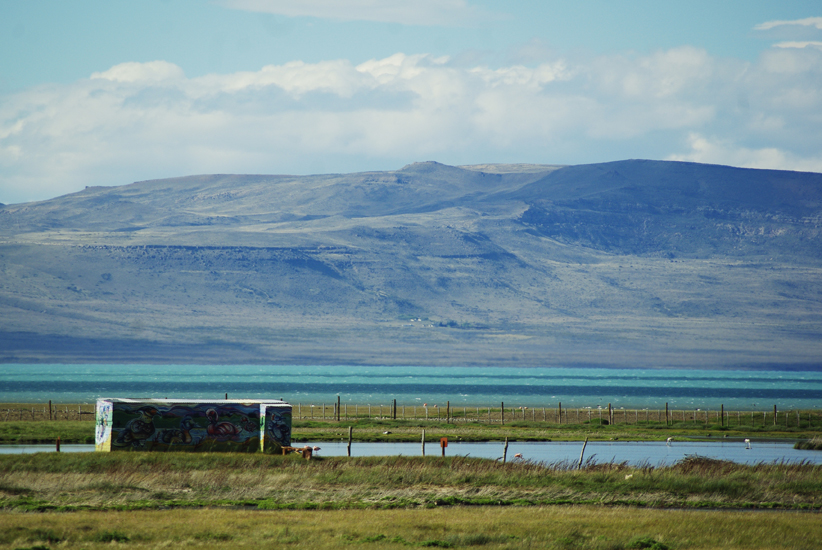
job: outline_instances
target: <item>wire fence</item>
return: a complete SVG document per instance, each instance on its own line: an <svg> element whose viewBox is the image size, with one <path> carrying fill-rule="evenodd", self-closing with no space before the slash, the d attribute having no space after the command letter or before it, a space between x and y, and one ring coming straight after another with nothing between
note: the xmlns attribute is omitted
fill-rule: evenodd
<svg viewBox="0 0 822 550"><path fill-rule="evenodd" d="M726 411L723 406L716 410L659 409L589 408L563 408L561 404L548 407L506 406L502 402L499 407L478 407L441 405L397 405L394 401L391 405L308 404L298 403L293 405L293 418L298 420L335 421L368 419L379 420L420 420L459 423L480 423L499 424L519 422L540 422L553 425L590 423L606 425L628 424L677 423L748 427L782 426L803 428L822 427L822 411L804 410L778 411L776 407L769 411Z"/></svg>
<svg viewBox="0 0 822 550"><path fill-rule="evenodd" d="M7 404L0 406L0 421L10 421L79 420L95 421L95 404L50 404Z"/></svg>
<svg viewBox="0 0 822 550"><path fill-rule="evenodd" d="M456 423L477 423L500 424L521 422L542 423L557 425L568 424L596 424L607 425L630 424L673 424L718 425L732 427L759 427L780 426L807 429L817 427L822 429L822 410L794 410L780 411L775 407L771 410L726 411L723 406L716 410L688 409L569 408L564 407L560 404L545 407L507 406L502 402L499 407L451 406L448 402L444 405L398 405L395 401L388 405L330 404L292 403L292 419L301 421L408 420ZM95 404L50 404L0 404L0 421L61 421L72 420L95 421Z"/></svg>

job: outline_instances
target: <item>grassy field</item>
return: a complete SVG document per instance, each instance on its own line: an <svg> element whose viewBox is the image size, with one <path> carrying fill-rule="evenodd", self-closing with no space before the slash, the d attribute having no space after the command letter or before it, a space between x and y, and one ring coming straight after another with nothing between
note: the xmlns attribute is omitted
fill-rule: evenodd
<svg viewBox="0 0 822 550"><path fill-rule="evenodd" d="M422 430L426 429L426 441L437 443L442 436L455 441L502 441L507 437L512 441L581 441L586 437L592 440L664 440L668 437L686 438L744 438L748 437L794 439L809 439L822 434L822 420L814 412L813 423L803 422L799 425L767 424L747 425L694 422L677 420L666 426L665 422L641 420L637 423L606 425L598 421L560 424L548 422L525 420L508 421L505 425L457 421L448 423L443 420L384 420L364 419L336 422L329 420L296 420L293 424L293 441L332 441L347 440L349 426L353 427L354 441L369 442L377 441L412 442L420 441ZM58 435L63 443L94 443L94 427L93 416L83 414L84 420L22 420L0 421L0 444L33 443L54 443Z"/></svg>
<svg viewBox="0 0 822 550"><path fill-rule="evenodd" d="M141 549L191 547L206 549L243 548L279 548L307 546L313 549L342 548L395 549L413 547L504 549L568 549L621 550L648 548L677 550L694 549L800 550L813 548L822 537L822 525L817 514L756 513L705 511L667 511L589 506L527 508L458 507L446 509L394 510L282 511L257 511L217 509L127 512L90 512L66 514L1 514L0 548L118 548Z"/></svg>
<svg viewBox="0 0 822 550"><path fill-rule="evenodd" d="M505 463L467 457L318 457L307 461L295 455L192 453L39 453L24 455L0 455L0 549L163 548L186 546L201 548L282 548L299 544L318 549L347 547L380 548L430 547L453 548L527 548L625 550L641 548L672 549L811 549L822 539L822 466L773 464L743 465L702 458L689 458L673 466L661 467L587 463L578 471L571 463L539 464L523 461ZM71 425L82 433L91 429L88 421L0 423L0 424ZM299 428L329 431L329 426ZM505 426L505 430L537 428ZM385 427L379 422L368 429Z"/></svg>
<svg viewBox="0 0 822 550"><path fill-rule="evenodd" d="M127 510L179 507L225 506L271 509L420 508L454 505L536 506L553 504L691 508L822 510L822 467L806 464L762 464L751 466L694 457L668 467L629 467L622 464L588 462L578 471L572 463L541 464L524 461L502 463L484 459L461 457L324 457L307 461L297 456L244 455L215 453L40 453L32 455L0 455L0 507L6 510L31 511Z"/></svg>

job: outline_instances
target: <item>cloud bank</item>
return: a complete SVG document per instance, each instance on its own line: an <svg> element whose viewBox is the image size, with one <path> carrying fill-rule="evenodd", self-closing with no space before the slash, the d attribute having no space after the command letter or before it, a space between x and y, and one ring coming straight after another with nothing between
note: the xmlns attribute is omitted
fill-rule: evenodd
<svg viewBox="0 0 822 550"><path fill-rule="evenodd" d="M770 30L779 27L791 26L800 27L813 27L822 30L822 17L810 17L808 18L793 20L778 20L770 21L759 24L754 27L754 30L761 31Z"/></svg>
<svg viewBox="0 0 822 550"><path fill-rule="evenodd" d="M85 185L118 185L137 180L203 173L310 173L399 168L408 162L431 159L453 164L495 162L583 163L628 158L664 158L765 168L822 171L822 52L817 48L771 48L754 63L712 57L701 49L682 47L646 55L615 55L585 59L547 58L532 66L460 66L445 58L401 53L355 65L345 60L263 66L260 70L188 78L180 67L165 61L120 64L68 85L47 85L0 97L0 203L39 200L82 189Z"/></svg>

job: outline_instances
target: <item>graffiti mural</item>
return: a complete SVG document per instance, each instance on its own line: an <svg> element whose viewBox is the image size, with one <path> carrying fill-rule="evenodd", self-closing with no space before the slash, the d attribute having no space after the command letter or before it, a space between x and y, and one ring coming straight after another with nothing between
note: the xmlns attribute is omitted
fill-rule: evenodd
<svg viewBox="0 0 822 550"><path fill-rule="evenodd" d="M260 428L262 433L261 450L267 453L274 453L279 454L281 448L291 446L292 407L287 404L262 404L260 407Z"/></svg>
<svg viewBox="0 0 822 550"><path fill-rule="evenodd" d="M97 449L104 451L189 451L212 452L256 452L262 447L260 406L264 403L257 401L215 401L175 400L107 399L98 401ZM288 410L290 428L290 405L278 401L279 408Z"/></svg>
<svg viewBox="0 0 822 550"><path fill-rule="evenodd" d="M106 451L110 450L111 429L113 406L110 401L100 400L97 402L96 413L95 448L96 451Z"/></svg>

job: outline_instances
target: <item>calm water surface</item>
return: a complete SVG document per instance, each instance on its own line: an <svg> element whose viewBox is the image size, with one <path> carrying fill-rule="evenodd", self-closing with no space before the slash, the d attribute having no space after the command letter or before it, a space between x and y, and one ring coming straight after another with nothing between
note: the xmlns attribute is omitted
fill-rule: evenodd
<svg viewBox="0 0 822 550"><path fill-rule="evenodd" d="M768 463L776 461L798 462L805 461L815 464L822 464L822 452L797 450L792 448L793 443L758 442L754 439L751 449L746 449L744 443L738 441L718 442L674 442L669 446L664 442L589 442L585 450L584 460L590 459L600 463L627 461L630 465L641 465L647 463L654 466L672 464L690 455L695 455L747 464ZM519 460L514 455L521 454L523 460L551 463L566 461L577 462L582 446L582 442L509 442L507 457L509 461ZM420 443L354 443L352 445L352 456L418 456L422 453ZM448 456L468 456L493 459L502 458L503 444L498 442L482 443L449 442L446 452ZM294 442L295 445L316 445L322 448L318 454L322 456L346 456L347 442ZM54 445L0 445L0 454L14 453L54 452ZM64 452L94 452L94 445L63 445L60 449ZM438 456L442 453L437 443L426 443L427 456Z"/></svg>
<svg viewBox="0 0 822 550"><path fill-rule="evenodd" d="M560 402L567 407L607 407L608 402L619 408L664 408L666 402L675 409L718 409L721 403L729 410L771 410L774 404L780 409L822 409L822 371L775 371L658 369L459 367L391 367L216 365L61 364L0 364L0 402L91 402L100 397L160 397L206 399L237 398L269 399L281 397L292 403L331 404L340 395L342 403L387 405L395 398L399 405L444 404L449 400L452 406L511 406L548 407Z"/></svg>

